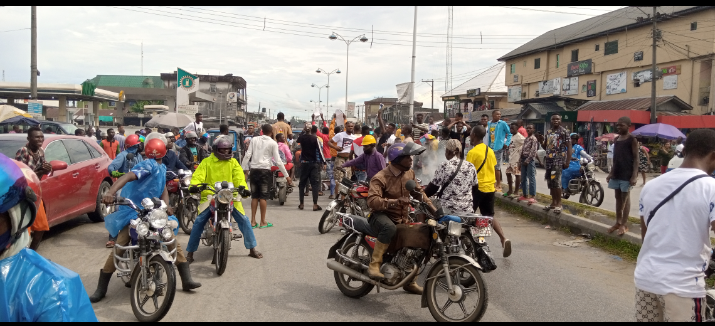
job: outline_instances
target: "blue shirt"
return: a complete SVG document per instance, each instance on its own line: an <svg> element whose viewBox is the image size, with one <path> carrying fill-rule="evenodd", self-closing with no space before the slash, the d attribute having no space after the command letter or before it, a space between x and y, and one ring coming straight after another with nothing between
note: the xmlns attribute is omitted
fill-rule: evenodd
<svg viewBox="0 0 715 326"><path fill-rule="evenodd" d="M166 167L168 171L172 171L173 172L178 173L178 170L181 169L188 170L188 169L179 159L178 155L172 150L167 150L167 151L166 155L162 158L162 162Z"/></svg>
<svg viewBox="0 0 715 326"><path fill-rule="evenodd" d="M489 137L489 142L487 145L495 151L501 150L505 145L508 146L511 142L511 137L512 137L509 126L506 122L500 120L497 122L489 121L487 127L487 134Z"/></svg>
<svg viewBox="0 0 715 326"><path fill-rule="evenodd" d="M108 170L110 174L114 171L117 171L121 173L126 173L130 171L134 166L143 161L142 156L137 153L139 146L135 145L125 150L118 154L116 158L109 164ZM128 160L126 157L128 153L134 154L134 158L132 160Z"/></svg>

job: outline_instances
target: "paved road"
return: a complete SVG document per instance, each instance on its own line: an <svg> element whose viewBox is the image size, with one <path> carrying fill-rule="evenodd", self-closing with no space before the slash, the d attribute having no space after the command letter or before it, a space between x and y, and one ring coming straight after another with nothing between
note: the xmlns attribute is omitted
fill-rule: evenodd
<svg viewBox="0 0 715 326"><path fill-rule="evenodd" d="M178 292L165 321L434 321L428 310L420 308L420 297L397 291L374 292L358 301L343 296L336 287L332 272L325 265L328 249L340 236L336 229L325 235L318 234L317 226L321 213L297 210L297 196L293 193L284 207L274 202L269 204L268 220L274 224L273 228L256 230L259 247L265 257L262 261L249 258L242 242L233 242L227 272L219 278L210 262L211 250L201 246L192 265L193 276L204 285L192 293ZM633 280L633 264L588 246L572 248L555 245L558 241L570 240L569 236L558 231L544 229L543 225L501 212L497 214L513 244L514 253L509 259L497 258L498 269L485 276L489 297L489 306L483 321L631 321L634 293ZM79 273L89 294L95 290L98 273L110 251L104 248L107 233L102 224L93 224L84 216L53 228L39 250L42 255ZM93 306L100 321L135 321L129 302L130 292L116 277L110 283L108 297ZM188 236L181 233L179 240L183 248L188 241ZM493 246L493 251L500 257L501 249ZM320 197L324 208L328 197ZM493 237L490 242L496 246L499 240Z"/></svg>

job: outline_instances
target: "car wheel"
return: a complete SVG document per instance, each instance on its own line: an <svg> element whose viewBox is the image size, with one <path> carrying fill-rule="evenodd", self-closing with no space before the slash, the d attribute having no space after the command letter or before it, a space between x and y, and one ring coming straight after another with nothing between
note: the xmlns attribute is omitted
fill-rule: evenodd
<svg viewBox="0 0 715 326"><path fill-rule="evenodd" d="M96 206L95 211L88 214L89 217L92 222L104 222L105 215L108 215L106 208L106 205L102 202L102 198L109 189L111 185L107 181L103 181L100 185L97 196L96 202Z"/></svg>

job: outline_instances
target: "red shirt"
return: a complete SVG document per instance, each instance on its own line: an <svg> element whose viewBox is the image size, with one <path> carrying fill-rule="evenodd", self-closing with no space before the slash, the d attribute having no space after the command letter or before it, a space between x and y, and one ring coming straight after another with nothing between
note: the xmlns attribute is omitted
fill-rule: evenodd
<svg viewBox="0 0 715 326"><path fill-rule="evenodd" d="M525 128L523 127L519 127L518 129L518 133L519 133L526 138L528 138L528 134Z"/></svg>
<svg viewBox="0 0 715 326"><path fill-rule="evenodd" d="M328 144L330 139L329 139L328 135L325 135L319 131L315 134L322 139L323 143L323 154L326 160L331 158L330 149L329 145Z"/></svg>

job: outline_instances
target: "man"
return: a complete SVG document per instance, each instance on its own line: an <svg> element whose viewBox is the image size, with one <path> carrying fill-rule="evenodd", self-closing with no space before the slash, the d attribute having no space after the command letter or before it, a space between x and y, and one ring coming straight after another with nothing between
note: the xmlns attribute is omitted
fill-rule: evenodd
<svg viewBox="0 0 715 326"><path fill-rule="evenodd" d="M311 126L310 133L301 135L297 140L301 147L300 167L299 196L299 209L304 210L304 196L309 182L311 186L313 198L313 211L319 211L323 209L317 204L320 187L320 173L324 160L322 154L323 151L316 135L318 128L317 126Z"/></svg>
<svg viewBox="0 0 715 326"><path fill-rule="evenodd" d="M709 231L715 229L715 180L709 176L715 171L715 131L707 129L697 129L689 134L685 144L684 159L680 167L649 182L641 191L639 209L643 242L638 257L634 274L634 281L636 288L636 321L702 322L706 307L705 273L712 250ZM620 158L616 157L616 167Z"/></svg>
<svg viewBox="0 0 715 326"><path fill-rule="evenodd" d="M264 124L261 129L264 135L253 138L249 146L243 159L243 166L249 168L249 176L252 202L251 203L252 212L251 223L252 227L266 228L274 226L266 221L267 200L269 196L268 191L272 183L271 158L275 161L280 171L286 177L288 185L292 185L292 181L287 172L278 152L278 144L272 139L273 127L269 124ZM259 202L260 202L261 218L261 225L256 225L256 213L258 209Z"/></svg>
<svg viewBox="0 0 715 326"><path fill-rule="evenodd" d="M529 137L528 136L528 134L525 128L524 127L524 122L522 119L518 119L517 122L518 128L518 132L525 138Z"/></svg>
<svg viewBox="0 0 715 326"><path fill-rule="evenodd" d="M677 143L675 150L676 154L682 153L684 149L683 139L682 137L678 137L676 141L676 145Z"/></svg>
<svg viewBox="0 0 715 326"><path fill-rule="evenodd" d="M352 145L351 153L351 157L358 157L364 153L364 149L362 143L365 137L370 135L370 126L363 126L361 129L361 136L355 139ZM359 164L352 166L353 171L358 181L365 181L367 178L367 174L364 165Z"/></svg>
<svg viewBox="0 0 715 326"><path fill-rule="evenodd" d="M109 173L113 178L118 178L131 171L134 166L143 161L142 155L139 154L141 143L138 135L129 135L125 141L126 149L117 155L115 159L110 164L108 168ZM117 241L116 237L109 235L108 240L105 246L107 248L113 248Z"/></svg>
<svg viewBox="0 0 715 326"><path fill-rule="evenodd" d="M512 138L508 148L509 154L509 160L506 172L508 185L509 189L505 195L506 196L510 196L518 192L518 188L521 183L521 166L520 162L522 149L526 138L518 132L519 127L518 123L514 122L510 124L510 130ZM514 176L514 180L512 179L512 175ZM512 180L513 182L513 189L512 186Z"/></svg>
<svg viewBox="0 0 715 326"><path fill-rule="evenodd" d="M219 138L214 145L214 151L206 160L202 161L191 179L191 192L198 192L199 188L196 185L204 183L213 184L220 182L226 181L234 184L234 187L247 187L243 170L237 160L232 157L232 148L233 144L226 138ZM198 248L199 242L206 223L213 213L208 207L210 201L206 198L213 192L206 190L202 192L199 209L202 209L194 223L187 248L188 253L186 258L189 263L194 261L193 254ZM231 214L238 225L239 229L244 236L244 245L249 251L249 256L258 259L263 258L263 255L256 249L257 245L256 239L250 222L246 216L244 210L240 201L235 201L233 210ZM250 195L250 191L245 191L238 195L245 196Z"/></svg>
<svg viewBox="0 0 715 326"><path fill-rule="evenodd" d="M434 119L431 115L430 116L428 119L429 125L428 124L428 129L430 133L433 131L438 131L439 133L439 126L435 124Z"/></svg>
<svg viewBox="0 0 715 326"><path fill-rule="evenodd" d="M334 156L331 155L332 150L329 145L330 139L328 135L330 131L328 127L323 127L321 132L317 130L316 136L320 139L322 144L323 156L326 162L326 166L325 169L330 182L330 194L329 199L334 199L335 191L334 166Z"/></svg>
<svg viewBox="0 0 715 326"><path fill-rule="evenodd" d="M87 130L86 135L91 139L96 142L97 140L97 139L94 135L94 128L91 128Z"/></svg>
<svg viewBox="0 0 715 326"><path fill-rule="evenodd" d="M444 161L437 167L433 178L425 189L425 193L430 197L439 193L439 199L442 207L446 213L457 214L473 213L471 188L478 185L476 169L472 163L460 159L458 154L462 152L460 140L452 139L448 139L446 145L445 156L448 161ZM454 179L450 180L454 174Z"/></svg>
<svg viewBox="0 0 715 326"><path fill-rule="evenodd" d="M124 150L125 142L126 138L124 126L122 124L118 124L116 134L115 132L114 139L119 142L119 150L120 152Z"/></svg>
<svg viewBox="0 0 715 326"><path fill-rule="evenodd" d="M552 199L550 206L545 207L545 210L553 209L555 213L560 213L562 209L561 204L561 197L562 193L561 184L562 172L569 167L570 158L572 154L572 147L568 131L561 126L561 116L555 113L551 118L551 128L547 131L542 145L545 150L546 154L544 161L545 170L545 179L548 185Z"/></svg>
<svg viewBox="0 0 715 326"><path fill-rule="evenodd" d="M272 125L273 129L273 138L275 141L275 136L280 133L287 135L292 134L292 129L290 125L284 121L284 113L280 112L276 115L277 121L276 123Z"/></svg>
<svg viewBox="0 0 715 326"><path fill-rule="evenodd" d="M345 131L337 134L333 137L329 143L329 146L337 151L337 155L334 166L337 168L341 168L344 163L352 158L351 155L352 142L358 137L352 133L354 128L353 122L345 122ZM352 175L351 171L349 170L342 171L338 169L334 169L334 175L336 182L341 182L344 177L350 179Z"/></svg>
<svg viewBox="0 0 715 326"><path fill-rule="evenodd" d="M105 194L102 199L105 204L112 204L115 200L115 194L121 189L124 197L129 199L140 208L144 208L141 204L142 199L155 197L160 198L165 202L169 204L169 197L165 186L166 182L166 167L160 162L166 151L166 145L161 139L151 139L146 142L145 149L147 159L136 165L131 171L119 178ZM127 206L118 206L116 211L105 218L105 226L112 236L117 238L117 243L126 247L131 241L130 232L130 221L137 217L137 212ZM109 255L103 267L100 271L97 288L94 294L89 298L93 304L100 301L106 296L109 282L116 270L114 262L114 250ZM177 254L175 266L180 275L183 290L188 291L200 287L201 283L193 282L191 276L190 269L180 245L176 241L176 245L169 246L169 250L176 248ZM173 215L173 208L169 207L167 211L167 215ZM117 253L121 256L124 253Z"/></svg>
<svg viewBox="0 0 715 326"><path fill-rule="evenodd" d="M13 129L8 133L22 133L21 129L19 125L13 125Z"/></svg>
<svg viewBox="0 0 715 326"><path fill-rule="evenodd" d="M75 136L84 137L85 135L85 130L80 128L79 128L75 130Z"/></svg>
<svg viewBox="0 0 715 326"><path fill-rule="evenodd" d="M405 125L401 130L401 134L403 137L403 141L405 144L414 142L413 135L413 128L409 125Z"/></svg>
<svg viewBox="0 0 715 326"><path fill-rule="evenodd" d="M480 123L479 124L483 126L485 129L486 130L488 129L489 117L489 115L487 114L482 114L480 119ZM486 133L483 139L483 143L486 144L490 143L489 142L489 135L490 134Z"/></svg>
<svg viewBox="0 0 715 326"><path fill-rule="evenodd" d="M152 128L148 127L145 127L144 130L146 135L148 135L152 133L153 132Z"/></svg>
<svg viewBox="0 0 715 326"><path fill-rule="evenodd" d="M471 127L463 121L463 115L460 111L456 115L455 119L451 121L447 128L450 129L450 138L459 140L462 148L466 148L465 143L471 132ZM462 154L460 154L460 158L463 158L465 156Z"/></svg>
<svg viewBox="0 0 715 326"><path fill-rule="evenodd" d="M42 206L40 181L32 170L22 163L11 159L0 153L0 322L98 322L80 277L76 273L44 258L34 251L26 248L30 242L28 228L36 218L37 209Z"/></svg>
<svg viewBox="0 0 715 326"><path fill-rule="evenodd" d="M370 215L369 222L371 227L377 238L368 269L368 275L372 278L381 279L385 277L380 271L384 255L397 231L397 225L408 223L409 197L405 185L408 180L413 180L418 186L413 193L416 197L420 198L432 206L430 199L426 196L419 185L411 168L414 155L420 155L425 149L421 146L414 143L406 144L396 143L387 150L390 163L386 168L379 172L371 179L367 201L369 208L374 212ZM423 289L413 280L402 288L406 291L415 294L422 294Z"/></svg>
<svg viewBox="0 0 715 326"><path fill-rule="evenodd" d="M125 129L124 128L123 124L119 123L118 125L117 123L117 134L114 136L120 135L126 137Z"/></svg>
<svg viewBox="0 0 715 326"><path fill-rule="evenodd" d="M172 132L169 132L164 135L167 141L167 151L166 155L162 158L162 162L166 167L167 171L170 171L176 173L178 177L178 169L189 170L186 165L182 163L178 155L174 149L175 138Z"/></svg>
<svg viewBox="0 0 715 326"><path fill-rule="evenodd" d="M497 160L493 150L483 143L482 140L486 131L482 126L475 126L470 135L471 139L471 143L476 145L467 153L466 161L471 163L476 167L478 183L478 187L472 187L473 209L475 212L478 207L482 216L493 216L493 228L500 238L503 249L503 257L509 257L511 253L511 244L510 240L506 238L498 220L496 218L494 209L495 193L495 168Z"/></svg>
<svg viewBox="0 0 715 326"><path fill-rule="evenodd" d="M193 131L194 133L200 137L205 133L204 127L202 122L203 118L202 113L198 112L195 115L195 121L191 123L190 123L183 129L185 133L189 131Z"/></svg>
<svg viewBox="0 0 715 326"><path fill-rule="evenodd" d="M505 122L500 120L501 118L501 112L495 109L492 113L492 121L488 122L487 129L489 136L489 147L493 149L497 158L496 173L496 191L502 191L502 178L501 169L504 159L504 152L508 149L512 136L509 125Z"/></svg>
<svg viewBox="0 0 715 326"><path fill-rule="evenodd" d="M358 181L369 181L380 171L384 170L386 165L384 156L376 151L376 139L371 135L365 135L362 141L362 145L363 153L353 160L348 161L343 164L343 167L363 166L365 175L361 179L360 174L358 174Z"/></svg>
<svg viewBox="0 0 715 326"><path fill-rule="evenodd" d="M52 173L52 166L45 160L45 153L42 147L44 140L44 135L40 128L35 126L28 129L28 136L26 145L18 150L15 157L16 160L25 164L36 174L37 178L41 180L43 176ZM42 239L44 233L49 230L49 226L43 202L41 200L37 211L37 216L34 223L30 228L32 232L32 242L29 249L37 250Z"/></svg>
<svg viewBox="0 0 715 326"><path fill-rule="evenodd" d="M179 156L180 161L191 170L195 170L202 161L209 156L209 153L202 147L197 144L198 139L197 135L194 131L190 131L185 134L187 145L181 149Z"/></svg>
<svg viewBox="0 0 715 326"><path fill-rule="evenodd" d="M379 124L379 128L383 131L382 135L378 138L377 147L378 152L386 156L385 150L395 143L396 138L394 134L396 129L396 125L394 123L390 123L386 125L382 117L383 105L381 104L377 114L377 119Z"/></svg>
<svg viewBox="0 0 715 326"><path fill-rule="evenodd" d="M120 148L119 143L116 139L114 139L115 134L114 130L111 128L107 130L107 136L104 140L104 136L100 143L100 145L108 155L110 159L114 160L116 158L117 154L121 152Z"/></svg>
<svg viewBox="0 0 715 326"><path fill-rule="evenodd" d="M413 130L412 137L413 141L419 139L422 133L429 133L430 129L428 124L424 122L424 116L421 112L416 115L416 123L413 123L411 126Z"/></svg>
<svg viewBox="0 0 715 326"><path fill-rule="evenodd" d="M536 177L535 160L539 160L537 153L539 147L537 138L534 135L535 128L533 124L528 124L526 129L529 137L525 139L524 144L522 148L520 161L521 163L521 180L522 196L517 200L521 201L525 200L532 204L536 202L535 196L536 194L536 186L535 181ZM543 166L542 161L538 163ZM527 190L527 185L528 187L528 193Z"/></svg>
<svg viewBox="0 0 715 326"><path fill-rule="evenodd" d="M631 120L627 117L620 117L616 125L616 130L619 135L615 140L614 149L614 165L606 179L607 180L609 189L614 189L616 200L616 223L608 231L608 234L618 230L618 235L622 235L628 232L627 222L630 210L630 191L636 183L639 161L638 156L639 148L637 140L628 132L631 125Z"/></svg>

